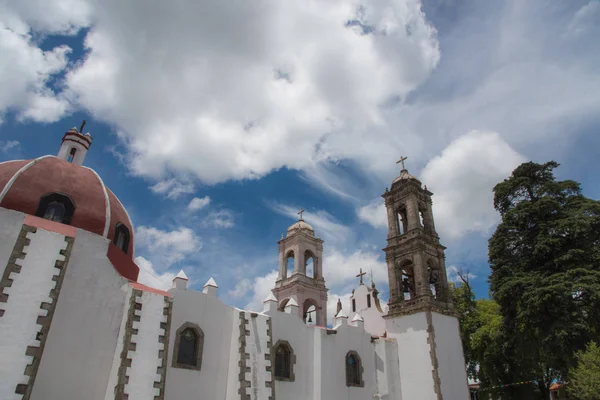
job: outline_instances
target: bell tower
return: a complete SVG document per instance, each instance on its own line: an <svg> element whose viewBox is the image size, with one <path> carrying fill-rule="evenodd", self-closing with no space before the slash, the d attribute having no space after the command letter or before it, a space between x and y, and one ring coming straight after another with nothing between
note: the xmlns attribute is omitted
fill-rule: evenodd
<svg viewBox="0 0 600 400"><path fill-rule="evenodd" d="M397 162L402 164L400 175L392 181L391 189L383 193L388 220L387 246L385 250L390 292L388 315L384 316L387 335L397 340L401 371L401 382L402 398L416 398L426 400L434 400L468 398L468 387L458 317L454 307L447 281L444 250L435 228L432 207L431 192L415 177L410 174L404 164L406 157ZM415 364L410 360L422 360Z"/></svg>
<svg viewBox="0 0 600 400"><path fill-rule="evenodd" d="M323 241L315 236L314 229L302 219L303 210L301 210L299 220L287 229L287 235L278 242L279 248L279 272L273 292L278 301L279 309L283 311L288 301L293 297L298 304L298 312L305 322L313 322L320 326L327 326L327 289L322 271L322 263Z"/></svg>
<svg viewBox="0 0 600 400"><path fill-rule="evenodd" d="M410 313L424 307L452 313L454 309L448 286L445 265L444 246L440 244L439 237L436 232L433 218L431 193L426 186L423 188L420 181L409 173L403 165L400 175L393 181L391 189L383 193L388 219L388 244L385 249L388 272L390 297L388 317ZM400 162L404 163L407 158L402 157Z"/></svg>

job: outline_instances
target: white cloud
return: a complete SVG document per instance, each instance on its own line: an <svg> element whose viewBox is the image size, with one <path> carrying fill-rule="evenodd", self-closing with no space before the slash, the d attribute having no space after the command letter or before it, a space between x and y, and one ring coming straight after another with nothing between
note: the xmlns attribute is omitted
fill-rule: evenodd
<svg viewBox="0 0 600 400"><path fill-rule="evenodd" d="M20 146L20 142L16 141L0 141L0 151L4 153L7 153L11 151L11 150L15 150L19 148Z"/></svg>
<svg viewBox="0 0 600 400"><path fill-rule="evenodd" d="M37 47L23 22L14 16L8 15L7 19L0 20L0 76L0 116L10 110L16 111L19 120L32 120L40 122L55 122L66 113L69 106L65 98L56 94L50 89L49 84L54 75L64 70L67 64L67 56L72 50L67 46L59 46L50 50L44 51ZM6 12L0 4L0 15Z"/></svg>
<svg viewBox="0 0 600 400"><path fill-rule="evenodd" d="M372 270L375 283L387 284L387 266L385 262L383 252L377 252L366 250L357 250L350 254L345 254L332 247L324 257L323 264L323 272L325 280L330 287L339 285L348 284L352 287L357 286L359 281L356 276L360 271L360 269L369 274L363 278L366 282L370 282L370 273Z"/></svg>
<svg viewBox="0 0 600 400"><path fill-rule="evenodd" d="M234 217L231 211L227 210L220 210L213 212L209 213L203 220L203 225L206 227L220 228L223 229L231 228L235 225L234 221Z"/></svg>
<svg viewBox="0 0 600 400"><path fill-rule="evenodd" d="M172 231L164 231L153 227L139 226L136 231L136 243L139 248L143 249L143 253L148 255L151 261L161 270L165 269L178 262L183 260L190 255L199 251L202 245L199 239L191 229L182 227Z"/></svg>
<svg viewBox="0 0 600 400"><path fill-rule="evenodd" d="M138 282L151 287L162 290L169 290L172 285L172 281L176 274L172 272L168 272L158 273L154 268L151 262L143 257L139 256L134 259L136 263L140 268L138 279Z"/></svg>
<svg viewBox="0 0 600 400"><path fill-rule="evenodd" d="M195 189L195 185L192 183L185 183L173 178L166 180L160 181L154 185L149 188L155 193L166 195L167 198L175 200L184 194L188 194L193 193Z"/></svg>
<svg viewBox="0 0 600 400"><path fill-rule="evenodd" d="M208 206L211 200L209 196L204 196L206 197L198 198L196 197L191 200L187 207L188 211L195 211L199 210Z"/></svg>
<svg viewBox="0 0 600 400"><path fill-rule="evenodd" d="M245 296L252 288L253 290L253 283L248 279L241 279L236 285L233 289L228 292L229 296L230 296L234 299L238 299Z"/></svg>
<svg viewBox="0 0 600 400"><path fill-rule="evenodd" d="M368 223L376 228L387 228L388 223L387 218L387 214L384 203L383 199L378 198L366 205L361 207L357 210L357 214L360 220Z"/></svg>
<svg viewBox="0 0 600 400"><path fill-rule="evenodd" d="M314 211L303 211L303 220L312 226L315 230L315 235L320 236L334 246L338 244L346 242L352 236L352 232L350 228L336 220L331 214L323 210L318 210ZM272 210L282 215L287 216L294 220L298 220L299 216L298 211L300 208L273 202L268 203Z"/></svg>
<svg viewBox="0 0 600 400"><path fill-rule="evenodd" d="M526 159L512 148L497 133L473 131L458 138L445 148L440 155L431 159L422 172L421 179L434 193L434 214L437 231L443 236L454 239L471 232L478 232L486 236L500 219L493 207L493 187L511 174L513 169Z"/></svg>
<svg viewBox="0 0 600 400"><path fill-rule="evenodd" d="M387 129L369 129L386 125L380 106L396 96L403 97L425 80L436 66L440 56L435 29L427 23L419 0L399 0L318 2L265 0L259 7L253 3L198 2L182 0L165 15L163 2L138 0L126 3L106 0L93 11L93 26L84 40L89 53L84 62L68 74L67 86L74 99L98 118L117 126L129 151L130 168L136 173L161 179L166 172L194 174L207 184L231 179L256 178L282 167L304 169L325 161L347 158L360 158L365 166L378 161L382 153L391 153ZM365 35L357 20L374 32ZM354 26L346 26L352 19Z"/></svg>
<svg viewBox="0 0 600 400"><path fill-rule="evenodd" d="M266 274L266 275L254 278L251 284L252 290L252 296L247 304L246 303L245 309L249 310L258 311L262 311L263 307L263 302L267 297L274 287L278 272L274 270Z"/></svg>

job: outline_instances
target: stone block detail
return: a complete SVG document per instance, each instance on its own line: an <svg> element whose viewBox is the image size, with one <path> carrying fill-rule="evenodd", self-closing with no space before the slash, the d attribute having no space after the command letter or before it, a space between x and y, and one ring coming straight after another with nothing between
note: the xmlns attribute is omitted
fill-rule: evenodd
<svg viewBox="0 0 600 400"><path fill-rule="evenodd" d="M141 304L138 300L142 295L142 291L140 290L133 289L130 298L126 323L123 341L123 348L121 354L121 361L118 372L118 381L115 387L115 400L127 400L129 396L126 392L126 386L130 380L127 371L128 367L131 367L132 359L129 353L131 352L135 352L135 336L137 336L137 330L133 326L135 321L139 322L141 318L140 314Z"/></svg>
<svg viewBox="0 0 600 400"><path fill-rule="evenodd" d="M24 374L28 378L26 383L16 384L15 393L23 396L22 400L29 400L35 381L45 346L48 334L70 257L74 241L73 237L64 237L65 247L60 250L54 264L54 274L51 279L54 283L53 287L48 294L49 301L40 302L40 314L36 319L36 324L41 326L35 335L35 340L40 342L38 346L26 346L25 355L31 358L31 362L25 367ZM4 293L4 289L12 286L13 281L22 270L22 261L26 256L26 251L31 242L32 235L37 234L37 228L26 225L23 225L16 242L0 283L0 304L9 302L9 294ZM6 310L0 311L0 317L5 316Z"/></svg>
<svg viewBox="0 0 600 400"><path fill-rule="evenodd" d="M163 309L163 320L160 325L161 330L161 334L158 339L163 345L163 351L159 352L159 356L161 363L156 372L160 375L160 381L154 383L155 388L159 389L159 395L154 397L154 400L164 400L165 392L166 377L168 354L171 321L172 309L172 298L165 296L164 299L165 305Z"/></svg>
<svg viewBox="0 0 600 400"><path fill-rule="evenodd" d="M246 337L249 336L250 332L247 328L249 321L245 316L245 312L240 310L239 315L239 353L240 359L238 363L239 367L239 382L240 386L238 392L241 400L250 400L251 396L246 390L251 387L251 382L245 379L246 374L251 368L247 366L247 362L250 358L250 354L246 353Z"/></svg>
<svg viewBox="0 0 600 400"><path fill-rule="evenodd" d="M21 265L16 261L24 259L26 255L25 251L27 246L29 246L31 240L27 236L28 233L33 233L37 232L37 228L25 225L23 225L14 246L8 262L5 268L0 282L0 317L2 317L5 311L1 304L2 303L8 303L9 294L4 293L4 288L11 287L15 276L11 277L11 273L19 274L21 270Z"/></svg>
<svg viewBox="0 0 600 400"><path fill-rule="evenodd" d="M443 400L443 396L441 390L441 380L439 376L439 366L436 352L435 331L433 324L431 312L427 312L426 315L428 337L427 341L430 347L430 355L432 366L432 375L434 386L434 391L436 394L438 400Z"/></svg>
<svg viewBox="0 0 600 400"><path fill-rule="evenodd" d="M269 396L269 400L276 400L275 390L275 386L274 382L275 380L273 364L274 365L273 340L272 319L268 318L266 322L267 324L267 329L268 343L267 341L268 349L268 353L265 354L265 357L269 357L269 365L266 365L266 372L269 372L271 380L264 383L271 389L271 396Z"/></svg>

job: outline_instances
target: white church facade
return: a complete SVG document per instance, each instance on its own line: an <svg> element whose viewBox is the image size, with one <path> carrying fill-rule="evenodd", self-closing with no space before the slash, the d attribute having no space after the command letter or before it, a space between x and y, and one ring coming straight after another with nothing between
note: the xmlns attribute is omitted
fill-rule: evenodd
<svg viewBox="0 0 600 400"><path fill-rule="evenodd" d="M390 287L389 310L382 309L376 286L364 284L362 276L348 304L339 305L331 327L327 327L327 289L322 266L323 241L316 236L313 228L301 218L279 242L279 274L262 310L248 311L228 306L217 297L218 285L211 277L200 292L187 288L188 279L182 271L175 277L171 290L163 291L137 283L139 268L134 262L134 229L127 211L94 171L82 165L93 138L74 128L65 133L58 155L0 163L0 400L334 400L467 400L469 395L457 316L449 292L444 263L444 251L434 227L431 193L404 169L383 196L388 213L389 230L385 251ZM293 271L287 271L288 259L293 259Z"/></svg>

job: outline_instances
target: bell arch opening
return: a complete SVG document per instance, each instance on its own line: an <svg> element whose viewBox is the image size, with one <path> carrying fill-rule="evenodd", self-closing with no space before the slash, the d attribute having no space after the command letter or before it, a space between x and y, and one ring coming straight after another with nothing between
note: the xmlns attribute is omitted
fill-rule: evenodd
<svg viewBox="0 0 600 400"><path fill-rule="evenodd" d="M399 296L404 300L410 300L416 298L416 290L414 269L414 265L411 260L407 260L399 264L397 268L397 272L396 276L398 276L397 283Z"/></svg>
<svg viewBox="0 0 600 400"><path fill-rule="evenodd" d="M321 312L322 312L321 308L316 300L309 298L304 301L303 306L303 318L304 322L308 325L316 325L318 320L320 321Z"/></svg>
<svg viewBox="0 0 600 400"><path fill-rule="evenodd" d="M294 251L290 250L287 254L286 259L285 278L291 278L293 274L294 270L295 260L295 256Z"/></svg>
<svg viewBox="0 0 600 400"><path fill-rule="evenodd" d="M315 278L318 276L317 275L315 267L315 257L313 253L309 250L307 250L304 254L304 272L306 276L311 278Z"/></svg>

